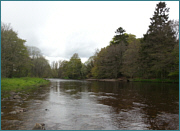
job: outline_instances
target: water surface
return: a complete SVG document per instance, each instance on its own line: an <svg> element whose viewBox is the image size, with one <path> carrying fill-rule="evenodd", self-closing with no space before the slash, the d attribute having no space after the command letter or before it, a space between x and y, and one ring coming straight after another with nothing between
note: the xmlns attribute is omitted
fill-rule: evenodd
<svg viewBox="0 0 180 131"><path fill-rule="evenodd" d="M22 103L13 101L2 101L2 106L6 106L7 108L2 110L3 114L1 117L1 129L10 129L31 130L35 123L45 123L46 127L46 130L153 130L166 130L164 129L173 130L179 130L179 85L177 84L160 83L122 82L100 82L94 81L72 80L52 79L48 79L51 81L51 85L46 87L41 88L31 93L27 100ZM27 109L29 111L26 112L10 115L9 112L14 110L14 106L19 106Z"/></svg>

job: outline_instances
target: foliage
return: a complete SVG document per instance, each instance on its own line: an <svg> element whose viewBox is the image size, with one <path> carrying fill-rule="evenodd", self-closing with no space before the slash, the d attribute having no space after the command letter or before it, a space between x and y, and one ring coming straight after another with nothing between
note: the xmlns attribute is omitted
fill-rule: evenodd
<svg viewBox="0 0 180 131"><path fill-rule="evenodd" d="M18 77L27 76L29 69L30 58L28 54L27 49L24 44L26 41L22 39L20 39L15 31L7 24L1 23L1 64L2 62L1 69L1 77Z"/></svg>
<svg viewBox="0 0 180 131"><path fill-rule="evenodd" d="M1 72L1 77L5 77L9 78L16 77L24 77L28 76L35 77L50 77L51 73L51 70L48 62L43 56L41 53L40 49L39 49L36 47L28 47L24 45L26 41L18 37L18 35L12 28L9 24L6 24L2 23L1 28L1 50L2 48L1 57L1 61L2 65L1 68L2 74Z"/></svg>
<svg viewBox="0 0 180 131"><path fill-rule="evenodd" d="M76 52L71 58L70 61L65 61L67 60L56 62L55 61L52 63L52 67L51 67L52 69L53 77L63 78L68 79L66 78L70 79L68 78L73 79L77 79L82 78L82 70L83 64L82 66L81 60Z"/></svg>
<svg viewBox="0 0 180 131"><path fill-rule="evenodd" d="M81 69L82 65L81 60L76 52L71 58L69 62L68 63L68 77L73 79L77 79L77 78L81 77Z"/></svg>
<svg viewBox="0 0 180 131"><path fill-rule="evenodd" d="M138 75L139 69L139 59L138 61L139 57L140 41L139 39L136 39L136 36L131 34L129 34L128 44L129 42L127 49L124 54L123 57L123 66L121 70L122 74L125 76L132 78L138 76L139 74Z"/></svg>
<svg viewBox="0 0 180 131"><path fill-rule="evenodd" d="M171 58L172 53L175 45L176 45L177 41L175 35L175 33L170 24L172 22L168 20L169 16L168 17L169 8L167 8L165 2L159 2L155 10L153 17L149 19L151 19L151 24L147 32L144 36L143 43L141 46L140 53L141 58L140 59L141 64L142 76L145 78L149 78L153 77L160 78L166 78L168 75L174 62Z"/></svg>
<svg viewBox="0 0 180 131"><path fill-rule="evenodd" d="M45 59L40 50L41 49L36 48L38 47L31 46L27 46L28 52L29 55L31 59L31 63L29 76L34 77L51 77L51 68L48 62L49 61Z"/></svg>
<svg viewBox="0 0 180 131"><path fill-rule="evenodd" d="M111 42L110 40L110 45L122 43L122 42L126 44L127 44L127 40L128 36L125 32L127 32L121 27L119 27L115 32L116 34L113 38Z"/></svg>

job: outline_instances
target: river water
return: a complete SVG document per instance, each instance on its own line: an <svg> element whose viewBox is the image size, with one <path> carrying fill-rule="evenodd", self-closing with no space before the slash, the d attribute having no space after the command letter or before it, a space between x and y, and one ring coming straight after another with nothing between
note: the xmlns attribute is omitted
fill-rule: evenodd
<svg viewBox="0 0 180 131"><path fill-rule="evenodd" d="M34 127L35 123L44 123L46 130L166 130L164 129L173 130L179 130L179 85L177 84L160 83L122 82L104 82L77 80L49 79L52 83L48 86L40 88L30 93L28 98L22 102L9 100L3 101L2 102L1 106L6 108L0 111L4 113L1 116L1 129L10 130L30 130ZM18 107L24 108L28 111L14 114L8 114L18 106Z"/></svg>

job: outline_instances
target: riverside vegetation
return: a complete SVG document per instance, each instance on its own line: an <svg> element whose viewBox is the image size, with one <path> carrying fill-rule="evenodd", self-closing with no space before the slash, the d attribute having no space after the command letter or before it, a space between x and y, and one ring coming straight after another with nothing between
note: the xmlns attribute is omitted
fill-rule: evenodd
<svg viewBox="0 0 180 131"><path fill-rule="evenodd" d="M1 90L2 98L4 98L9 97L11 92L15 92L16 93L24 91L28 92L27 93L32 90L38 87L41 87L46 85L50 82L41 78L34 78L24 77L22 78L2 78L1 81Z"/></svg>
<svg viewBox="0 0 180 131"><path fill-rule="evenodd" d="M56 78L73 79L114 79L123 78L123 77L137 81L136 78L141 79L148 79L148 81L154 81L154 79L161 79L161 81L172 82L179 82L179 20L169 20L169 8L167 8L165 2L159 2L156 6L153 16L150 19L151 22L147 31L142 38L136 38L136 36L130 33L126 33L126 32L121 26L116 30L115 35L110 42L108 46L95 51L94 55L89 58L85 63L82 63L80 58L77 53L73 54L69 61L65 60L54 61L51 65L48 62L37 47L25 46L26 41L18 37L18 34L14 31L10 25L2 23L1 26L1 49L2 47L1 56L1 78L26 77Z"/></svg>

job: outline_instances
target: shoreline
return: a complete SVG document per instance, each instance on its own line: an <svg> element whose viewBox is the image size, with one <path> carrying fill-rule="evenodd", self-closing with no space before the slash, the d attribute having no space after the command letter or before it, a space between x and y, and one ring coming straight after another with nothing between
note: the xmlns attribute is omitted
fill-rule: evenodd
<svg viewBox="0 0 180 131"><path fill-rule="evenodd" d="M116 79L86 79L84 80L93 81L113 81L111 82L118 81L129 82L129 79L123 78L120 78Z"/></svg>
<svg viewBox="0 0 180 131"><path fill-rule="evenodd" d="M161 83L179 83L179 80L167 79L142 79L136 78L132 79L128 79L124 77L123 78L113 79L86 79L84 80L91 81L109 81L113 82L117 81L122 82L146 82Z"/></svg>

